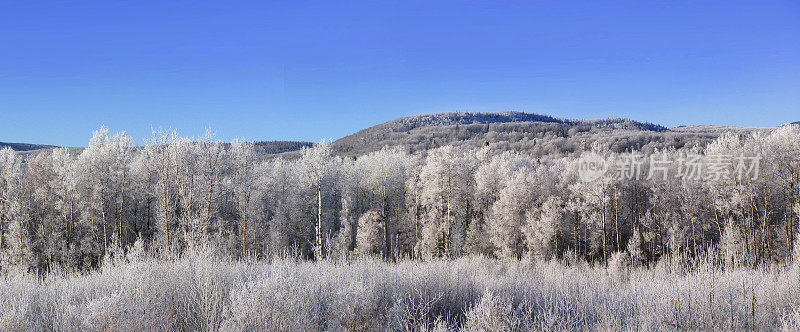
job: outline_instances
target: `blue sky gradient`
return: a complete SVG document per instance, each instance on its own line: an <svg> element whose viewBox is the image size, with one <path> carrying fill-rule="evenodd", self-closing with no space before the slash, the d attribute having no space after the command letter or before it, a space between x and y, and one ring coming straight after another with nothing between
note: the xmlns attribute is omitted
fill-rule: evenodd
<svg viewBox="0 0 800 332"><path fill-rule="evenodd" d="M225 139L318 141L322 137L339 138L369 126L407 115L452 111L523 111L569 118L624 117L666 125L707 124L774 126L800 119L800 1L406 1L252 1L0 1L0 141L84 146L94 130L104 124L113 131L126 130L140 145L153 127L170 127L187 136L201 135L209 125Z"/></svg>

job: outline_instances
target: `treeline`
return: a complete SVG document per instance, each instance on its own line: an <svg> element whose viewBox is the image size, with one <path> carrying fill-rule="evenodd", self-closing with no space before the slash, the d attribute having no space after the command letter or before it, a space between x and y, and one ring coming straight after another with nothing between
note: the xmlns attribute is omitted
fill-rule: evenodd
<svg viewBox="0 0 800 332"><path fill-rule="evenodd" d="M303 148L298 159L262 158L252 142L221 143L210 133L194 140L166 132L155 132L144 147L136 147L124 132L111 136L105 128L95 132L88 147L76 154L65 148L24 156L5 148L0 154L0 269L43 273L57 267L69 270L94 269L105 259L125 254L128 250L143 250L163 258L176 257L192 247L210 247L231 257L293 255L308 259L377 255L393 261L401 258L452 257L475 254L506 258L568 258L604 263L623 254L635 264L648 264L666 256L685 258L713 255L728 264L757 265L785 261L797 245L800 192L800 134L797 126L785 126L766 134L724 135L707 145L657 151L658 159L684 161L691 156L759 156L759 167L750 170L752 176L733 176L742 171L735 162L714 169L729 176L661 177L661 173L683 174L686 162L652 165L647 157L640 166L643 177L620 176L611 168L592 181L581 180L578 154L532 155L493 147L447 146L411 154L400 148L388 148L355 158L336 156L330 141ZM616 152L607 145L596 143L581 148L611 161L637 157L636 152ZM657 166L658 176L647 176Z"/></svg>

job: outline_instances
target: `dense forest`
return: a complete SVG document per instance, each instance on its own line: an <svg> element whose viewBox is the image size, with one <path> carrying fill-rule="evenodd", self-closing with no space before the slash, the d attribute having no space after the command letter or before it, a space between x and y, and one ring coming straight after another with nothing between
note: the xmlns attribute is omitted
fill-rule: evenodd
<svg viewBox="0 0 800 332"><path fill-rule="evenodd" d="M451 113L394 120L333 142L220 142L210 130L203 137L189 138L158 130L140 147L126 134L99 129L85 148L0 149L0 330L97 331L165 330L176 331L538 331L609 330L800 330L800 205L800 126L792 124L776 128L692 127L667 128L625 120L578 121L515 113L479 114Z"/></svg>
<svg viewBox="0 0 800 332"><path fill-rule="evenodd" d="M259 152L257 144L241 141L222 143L210 132L200 138L186 138L167 131L156 131L145 146L135 146L132 138L123 133L111 134L104 128L95 132L88 146L82 150L57 148L24 155L5 147L0 154L0 270L43 274L56 268L67 271L92 269L137 247L161 259L177 257L191 248L208 247L231 258L292 256L310 260L374 255L389 261L411 258L457 257L474 254L500 258L547 260L568 257L606 266L611 259L626 259L635 265L649 265L664 257L676 257L686 262L711 255L720 263L755 267L788 261L797 242L800 189L800 135L797 124L774 129L722 134L705 142L651 145L646 149L621 148L606 140L568 140L575 147L565 151L540 146L521 151L500 143L447 145L413 152L401 146L387 147L356 157L336 152L336 144L329 141L301 148L296 154L270 156ZM592 181L582 181L578 172L581 154L590 152L608 160L623 160L641 156L640 151L667 160L684 161L693 156L759 156L759 165L746 177L734 176L742 171L733 161L716 168L725 176L676 177L687 164L679 162L655 166L652 158L642 158L642 177L620 177L611 169Z"/></svg>

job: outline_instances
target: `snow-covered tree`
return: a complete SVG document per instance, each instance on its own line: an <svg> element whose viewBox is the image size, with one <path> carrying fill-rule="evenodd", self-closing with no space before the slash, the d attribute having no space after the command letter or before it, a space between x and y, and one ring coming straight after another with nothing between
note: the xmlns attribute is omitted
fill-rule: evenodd
<svg viewBox="0 0 800 332"><path fill-rule="evenodd" d="M398 231L398 226L404 205L406 174L408 156L404 151L396 149L384 149L356 159L355 166L360 177L360 187L371 196L367 205L371 211L377 211L383 224L381 228L383 231L381 243L385 246L381 251L385 257L394 257L395 251L392 244L396 242L395 237Z"/></svg>
<svg viewBox="0 0 800 332"><path fill-rule="evenodd" d="M638 228L634 228L632 234L629 239L626 247L626 251L628 252L631 262L634 267L638 267L645 261L645 257L642 248L642 238Z"/></svg>
<svg viewBox="0 0 800 332"><path fill-rule="evenodd" d="M218 200L222 192L220 183L223 176L224 168L223 162L225 157L225 151L222 146L222 142L218 141L215 134L208 128L204 137L198 140L199 154L198 161L200 169L201 181L201 191L203 205L201 233L205 239L208 235L212 222L215 218L215 213L217 209ZM235 149L239 149L242 154L237 156L242 159L233 159L237 165L231 165L237 172L242 170L237 166L244 165L248 171L252 169L251 151L247 151L249 147L240 146L240 143L235 143ZM239 179L249 179L249 176L245 176Z"/></svg>
<svg viewBox="0 0 800 332"><path fill-rule="evenodd" d="M524 253L526 247L522 229L526 222L528 213L535 207L536 194L534 190L538 186L532 172L527 169L522 169L513 174L507 184L501 192L497 201L494 205L488 224L490 239L498 251L498 256L506 258L520 258Z"/></svg>
<svg viewBox="0 0 800 332"><path fill-rule="evenodd" d="M523 227L523 232L525 236L528 249L537 257L542 258L550 258L557 254L559 230L563 219L564 204L558 196L551 196L544 201L540 208L535 208L527 212L526 219L526 223Z"/></svg>
<svg viewBox="0 0 800 332"><path fill-rule="evenodd" d="M88 210L83 220L87 227L94 229L102 248L103 254L108 253L111 237L115 234L122 234L123 226L125 193L128 186L128 177L133 145L131 138L123 133L110 136L107 128L103 127L99 130L95 131L89 145L78 157L83 178L82 182L85 186L88 196L86 201Z"/></svg>
<svg viewBox="0 0 800 332"><path fill-rule="evenodd" d="M477 163L473 153L450 146L446 146L429 152L425 164L420 173L421 193L421 202L426 210L423 221L422 238L421 244L425 252L441 255L456 256L460 255L465 240L466 230L472 214L472 197L474 185L474 172Z"/></svg>
<svg viewBox="0 0 800 332"><path fill-rule="evenodd" d="M12 269L25 272L32 264L32 240L30 236L28 206L30 200L26 200L22 191L22 174L21 160L11 148L2 148L0 152L0 233L3 239L0 243L0 250L5 249L4 262L0 262L0 268Z"/></svg>
<svg viewBox="0 0 800 332"><path fill-rule="evenodd" d="M334 188L333 184L336 173L336 166L338 161L333 155L331 140L323 140L311 148L304 148L300 159L298 165L300 172L300 178L304 185L312 190L316 203L316 215L314 219L314 228L313 251L315 259L320 259L323 257L324 237L327 230L329 221L324 219L323 204L324 192Z"/></svg>
<svg viewBox="0 0 800 332"><path fill-rule="evenodd" d="M158 236L163 257L171 257L172 247L171 231L174 226L175 220L175 197L174 188L177 176L176 171L173 167L176 157L170 144L177 139L175 133L170 133L166 131L154 131L151 138L149 139L145 148L146 159L149 166L147 168L153 170L155 177L154 186L151 191L151 195L155 196L158 204L157 213L157 222L159 226Z"/></svg>
<svg viewBox="0 0 800 332"><path fill-rule="evenodd" d="M385 237L383 229L384 225L382 221L383 218L380 212L371 210L362 215L358 220L358 230L356 238L356 253L361 254L377 254L383 252L385 249Z"/></svg>
<svg viewBox="0 0 800 332"><path fill-rule="evenodd" d="M607 261L608 241L608 217L611 210L613 197L614 176L609 172L607 172L592 181L578 181L570 185L569 189L573 198L571 204L574 210L578 212L586 230L585 238L587 247L594 249L592 255L598 254L604 263ZM602 156L606 153L603 147L596 147L594 151Z"/></svg>
<svg viewBox="0 0 800 332"><path fill-rule="evenodd" d="M53 151L51 158L53 171L55 175L51 185L55 191L54 204L59 213L60 218L62 222L64 234L64 249L66 250L70 243L75 232L75 224L79 210L79 202L78 191L79 183L78 168L75 159L70 153L69 148L58 148Z"/></svg>
<svg viewBox="0 0 800 332"><path fill-rule="evenodd" d="M521 168L533 167L529 159L510 152L505 152L493 155L488 147L484 147L477 154L480 163L475 173L475 191L474 195L475 217L470 224L468 229L465 250L469 253L494 254L495 248L490 239L489 221L492 217L492 207L499 198L501 191L506 185L512 174Z"/></svg>
<svg viewBox="0 0 800 332"><path fill-rule="evenodd" d="M254 190L255 182L255 158L254 145L250 142L236 140L231 145L231 158L234 168L231 179L239 220L239 234L241 241L241 254L244 258L247 252L248 227L251 227L254 220L255 208L254 204L256 199Z"/></svg>

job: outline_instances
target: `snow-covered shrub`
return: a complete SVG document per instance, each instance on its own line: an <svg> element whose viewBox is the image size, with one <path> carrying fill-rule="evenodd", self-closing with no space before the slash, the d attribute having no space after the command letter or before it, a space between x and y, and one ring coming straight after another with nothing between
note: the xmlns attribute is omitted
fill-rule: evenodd
<svg viewBox="0 0 800 332"><path fill-rule="evenodd" d="M616 252L612 254L608 262L608 269L610 273L620 276L624 275L628 273L631 266L631 260L629 254L624 251Z"/></svg>
<svg viewBox="0 0 800 332"><path fill-rule="evenodd" d="M781 317L781 330L786 332L795 331L800 331L800 308L796 308L789 312L783 317Z"/></svg>
<svg viewBox="0 0 800 332"><path fill-rule="evenodd" d="M487 290L479 302L468 311L466 324L461 330L467 332L516 331L520 326L520 320L510 302L494 295L491 291Z"/></svg>
<svg viewBox="0 0 800 332"><path fill-rule="evenodd" d="M165 317L151 312L152 306L156 304L148 301L148 299L134 299L128 298L119 293L114 293L107 296L90 300L87 304L83 322L84 324L83 329L87 331L145 331L168 330L173 327Z"/></svg>
<svg viewBox="0 0 800 332"><path fill-rule="evenodd" d="M230 316L222 325L222 331L262 330L281 331L310 331L324 329L327 321L328 310L327 306L330 294L328 289L321 287L324 280L313 279L311 274L303 274L308 271L287 261L278 261L265 274L256 276L230 292Z"/></svg>
<svg viewBox="0 0 800 332"><path fill-rule="evenodd" d="M26 317L33 303L33 293L30 289L35 289L36 285L34 281L28 278L21 276L7 276L0 279L0 330L5 331L21 331L29 329L31 326L29 325L31 317Z"/></svg>
<svg viewBox="0 0 800 332"><path fill-rule="evenodd" d="M150 258L110 265L88 274L49 275L42 279L27 275L0 276L0 331L34 330L59 331L131 330L224 331L259 330L286 331L340 331L517 330L525 331L620 330L793 330L798 322L796 310L800 296L800 278L795 270L780 268L768 269L727 269L704 263L687 270L632 268L622 279L600 266L567 266L557 260L528 262L516 260L495 260L484 257L465 257L453 260L405 261L390 263L368 257L347 261L300 261L292 259L239 262L204 254L189 254L169 262Z"/></svg>

